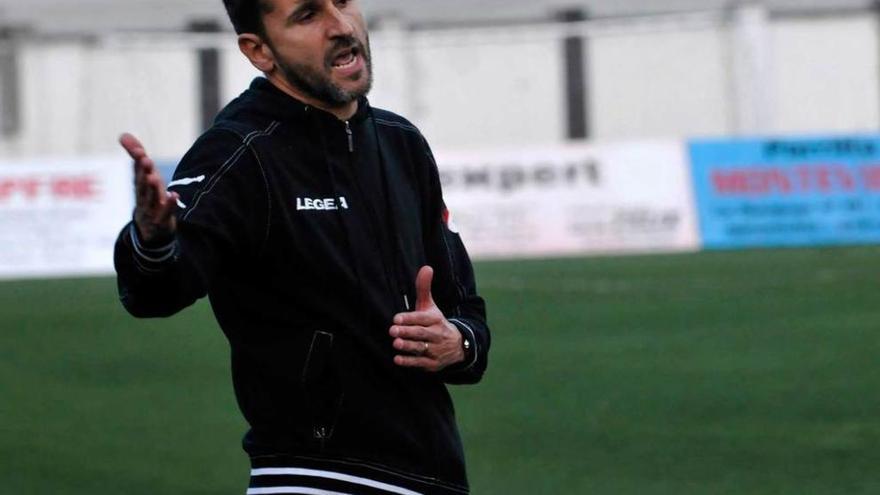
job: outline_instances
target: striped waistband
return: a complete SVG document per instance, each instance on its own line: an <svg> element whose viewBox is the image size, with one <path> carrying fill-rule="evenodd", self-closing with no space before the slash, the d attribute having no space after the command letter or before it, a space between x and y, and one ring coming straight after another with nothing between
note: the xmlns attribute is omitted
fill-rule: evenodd
<svg viewBox="0 0 880 495"><path fill-rule="evenodd" d="M412 495L463 495L469 493L466 488L455 486L425 477L405 474L352 460L320 459L304 457L276 456L262 456L252 459L252 467L247 495Z"/></svg>

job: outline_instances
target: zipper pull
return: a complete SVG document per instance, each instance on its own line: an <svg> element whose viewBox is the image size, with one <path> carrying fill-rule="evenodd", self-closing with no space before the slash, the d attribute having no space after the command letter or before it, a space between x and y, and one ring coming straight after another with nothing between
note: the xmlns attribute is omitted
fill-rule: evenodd
<svg viewBox="0 0 880 495"><path fill-rule="evenodd" d="M409 301L408 296L405 292L403 295L403 296L405 308L406 311L410 311L411 310Z"/></svg>
<svg viewBox="0 0 880 495"><path fill-rule="evenodd" d="M345 121L345 128L348 140L348 144L349 150L350 153L354 151L353 133L352 132L349 121Z"/></svg>

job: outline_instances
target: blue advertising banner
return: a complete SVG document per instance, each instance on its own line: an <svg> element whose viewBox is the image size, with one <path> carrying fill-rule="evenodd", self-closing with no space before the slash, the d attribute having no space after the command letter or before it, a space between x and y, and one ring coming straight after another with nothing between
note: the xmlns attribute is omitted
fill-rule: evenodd
<svg viewBox="0 0 880 495"><path fill-rule="evenodd" d="M703 247L713 249L871 243L880 242L880 136L856 136L851 137L715 140L694 140L689 145L696 202Z"/></svg>
<svg viewBox="0 0 880 495"><path fill-rule="evenodd" d="M155 164L161 175L163 180L166 185L171 182L173 175L178 163L178 160L165 159L155 160Z"/></svg>

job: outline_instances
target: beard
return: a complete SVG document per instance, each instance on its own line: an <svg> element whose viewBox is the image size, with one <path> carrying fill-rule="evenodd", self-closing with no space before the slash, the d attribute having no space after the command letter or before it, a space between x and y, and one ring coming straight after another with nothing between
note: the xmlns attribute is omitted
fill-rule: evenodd
<svg viewBox="0 0 880 495"><path fill-rule="evenodd" d="M321 102L332 108L342 107L368 94L372 86L373 80L370 41L368 36L365 45L354 37L344 37L337 40L325 56L323 71L305 64L276 60L277 65L287 82L316 100ZM339 51L349 48L356 49L358 55L363 57L365 65L366 79L357 89L347 90L334 83L330 77L332 70L335 56Z"/></svg>

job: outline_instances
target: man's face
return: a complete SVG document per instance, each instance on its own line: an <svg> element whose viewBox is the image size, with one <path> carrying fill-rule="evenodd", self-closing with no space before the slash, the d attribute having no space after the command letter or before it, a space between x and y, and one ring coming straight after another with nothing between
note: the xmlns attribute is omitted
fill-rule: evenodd
<svg viewBox="0 0 880 495"><path fill-rule="evenodd" d="M369 41L365 20L359 8L358 0L268 0L275 7L263 17L267 41L274 54L276 65L289 84L311 97L331 107L341 107L368 93L372 84L372 68Z"/></svg>

